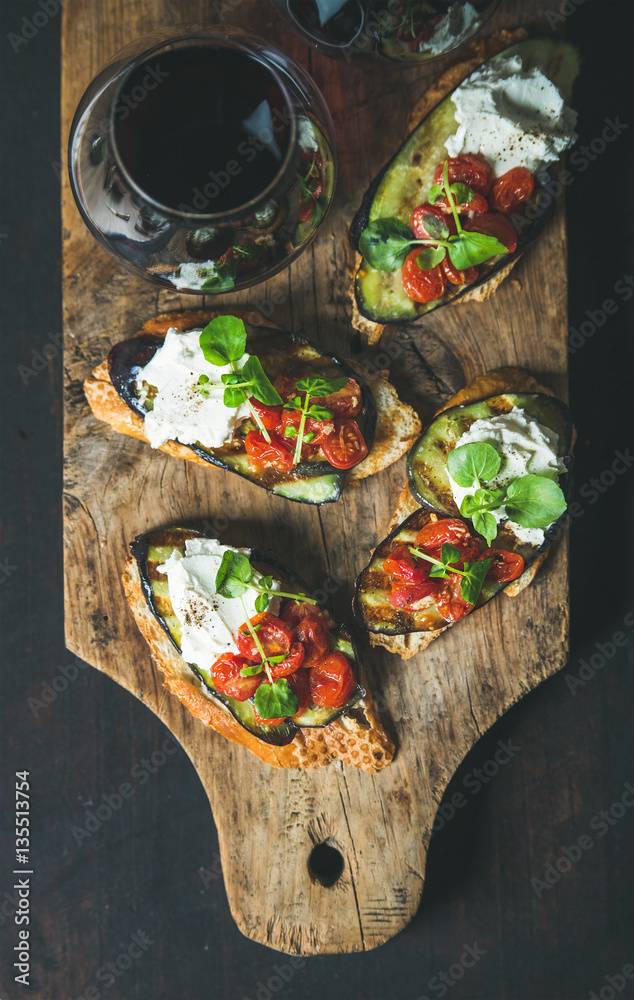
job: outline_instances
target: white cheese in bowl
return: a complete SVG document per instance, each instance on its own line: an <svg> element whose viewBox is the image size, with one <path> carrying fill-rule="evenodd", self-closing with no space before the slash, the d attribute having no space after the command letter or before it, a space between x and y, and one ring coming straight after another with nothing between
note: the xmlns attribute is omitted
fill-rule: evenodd
<svg viewBox="0 0 634 1000"><path fill-rule="evenodd" d="M456 443L455 448L477 442L485 442L493 446L503 459L495 479L480 484L490 489L507 486L512 480L528 474L547 477L556 481L560 473L565 472L565 466L558 456L559 437L554 431L528 416L521 408L513 407L509 412L477 420L461 436ZM535 546L541 545L545 536L544 530L539 528L524 528L507 519L505 507L491 512L498 522L504 521L507 528L511 529L519 542ZM475 486L465 488L460 486L449 476L454 499L459 510L465 496L475 494Z"/></svg>
<svg viewBox="0 0 634 1000"><path fill-rule="evenodd" d="M521 56L494 59L473 72L452 94L458 128L445 142L449 156L454 157L462 153L480 153L487 159L496 177L515 167L524 166L534 174L542 171L576 141L575 127L577 115L566 103L558 89L538 67L524 70Z"/></svg>
<svg viewBox="0 0 634 1000"><path fill-rule="evenodd" d="M252 550L243 548L238 549L223 545L216 539L193 537L186 540L185 555L174 549L167 561L158 567L158 572L166 574L169 594L174 613L182 627L181 650L184 660L208 671L222 653L236 653L238 649L236 639L240 626L256 614L255 603L259 593L250 586L242 598L224 598L217 593L215 585L216 578L224 553L231 550L249 557ZM280 598L271 596L267 610L276 615L279 608ZM279 581L274 579L272 589L280 589Z"/></svg>
<svg viewBox="0 0 634 1000"><path fill-rule="evenodd" d="M247 402L235 408L225 406L223 402L224 387L221 383L221 375L231 371L229 366L221 367L215 366L206 361L199 344L200 329L183 332L170 328L167 333L163 344L148 363L136 374L136 387L141 402L145 403L151 388L156 391L144 420L144 431L152 447L157 448L169 440L176 440L183 444L198 444L208 448L218 448L230 439L234 430L249 413ZM203 388L197 383L201 374L208 376L209 382ZM237 365L240 369L249 357L246 353Z"/></svg>

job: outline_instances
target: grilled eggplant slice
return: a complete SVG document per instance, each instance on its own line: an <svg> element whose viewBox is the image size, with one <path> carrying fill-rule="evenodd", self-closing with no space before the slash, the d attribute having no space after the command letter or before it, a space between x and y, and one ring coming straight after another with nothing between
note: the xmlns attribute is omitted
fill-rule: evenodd
<svg viewBox="0 0 634 1000"><path fill-rule="evenodd" d="M208 449L197 444L188 445L195 454L211 464L238 474L272 493L303 503L318 505L334 502L340 497L346 472L335 468L325 461L313 460L304 461L290 472L282 472L271 467L260 472L252 468L243 442L247 432L256 426L251 420L246 420L239 427L232 441L220 448ZM279 373L298 376L309 373L317 373L330 378L344 375L358 382L362 395L362 409L356 418L369 450L373 444L376 421L376 405L368 384L343 359L325 354L309 341L297 335L269 328L247 325L247 352L258 356L272 382ZM159 335L144 334L116 344L110 352L108 360L110 378L119 395L134 412L145 418L147 410L137 396L135 379L139 369L146 365L164 341Z"/></svg>
<svg viewBox="0 0 634 1000"><path fill-rule="evenodd" d="M396 218L408 225L413 209L424 201L433 181L433 175L438 163L447 156L445 140L456 131L455 106L450 94L429 113L411 134L401 148L371 184L351 225L351 243L358 250L361 233L370 223L382 218ZM538 204L534 220L523 216L516 251L493 259L482 267L478 281L466 286L452 286L436 301L423 304L411 300L403 288L400 269L387 273L374 269L363 259L355 277L354 292L358 309L363 316L376 323L410 322L435 309L471 292L519 257L540 234L554 211L555 199L548 196L546 205L542 206L538 184L532 200ZM552 39L534 39L517 43L494 56L490 61L519 54L526 68L539 67L568 100L579 66L578 54L572 46Z"/></svg>
<svg viewBox="0 0 634 1000"><path fill-rule="evenodd" d="M559 477L559 486L567 497L569 491L573 426L568 407L556 397L545 393L507 393L488 397L477 402L452 407L440 413L423 432L410 451L407 460L407 470L410 492L423 507L452 517L461 516L454 500L447 468L447 458L461 437L475 421L506 413L516 407L558 435L558 456L567 469ZM533 547L514 544L512 548L526 559L535 551ZM547 537L539 551L548 547Z"/></svg>
<svg viewBox="0 0 634 1000"><path fill-rule="evenodd" d="M370 632L388 635L400 635L416 632L432 633L444 629L450 624L440 613L434 604L420 611L403 608L394 608L390 602L391 576L383 570L383 564L393 549L401 545L413 545L418 533L425 525L443 519L443 515L436 514L428 509L419 509L394 529L376 549L369 564L359 575L356 581L353 608L355 617L361 626ZM509 584L486 579L473 610L482 607ZM501 529L496 544L500 547L521 551L519 547L512 545L510 535L506 538ZM529 564L537 553L537 548L531 548L525 555L525 566Z"/></svg>
<svg viewBox="0 0 634 1000"><path fill-rule="evenodd" d="M330 619L330 648L344 653L352 662L357 685L346 705L337 709L324 708L311 704L296 723L289 721L276 726L268 726L258 721L254 715L252 699L240 702L217 691L208 671L191 665L192 671L203 684L209 697L230 713L246 730L265 742L279 746L292 742L299 728L323 728L348 711L366 693L359 682L359 666L355 649L349 634L341 624ZM166 576L158 572L158 566L166 561L175 549L184 554L187 537L206 537L203 532L181 527L172 527L140 535L129 547L138 565L143 593L150 608L180 654L181 626L172 609ZM253 550L251 563L262 573L276 576L290 592L307 590L300 579L280 563L259 550Z"/></svg>

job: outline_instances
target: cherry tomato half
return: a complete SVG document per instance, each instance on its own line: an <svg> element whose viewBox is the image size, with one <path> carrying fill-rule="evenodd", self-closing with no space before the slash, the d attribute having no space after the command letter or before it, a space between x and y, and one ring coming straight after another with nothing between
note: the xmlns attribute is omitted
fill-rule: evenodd
<svg viewBox="0 0 634 1000"><path fill-rule="evenodd" d="M482 233L493 236L506 246L510 253L514 252L517 247L518 241L517 234L514 228L508 219L503 215L496 213L486 213L465 221L463 225L463 229Z"/></svg>
<svg viewBox="0 0 634 1000"><path fill-rule="evenodd" d="M295 720L304 712L310 703L311 698L310 691L309 675L308 671L301 670L288 677L289 682L297 693L300 701L297 712L291 718Z"/></svg>
<svg viewBox="0 0 634 1000"><path fill-rule="evenodd" d="M471 200L463 203L456 202L456 210L461 215L471 215L488 212L489 206L485 197L481 194L474 191L473 196ZM447 214L452 213L452 209L446 196L443 200L435 203L438 208L445 214L445 218L447 218Z"/></svg>
<svg viewBox="0 0 634 1000"><path fill-rule="evenodd" d="M473 266L462 270L456 269L447 255L443 260L440 265L446 280L452 284L459 286L469 284L476 280L478 273L477 267Z"/></svg>
<svg viewBox="0 0 634 1000"><path fill-rule="evenodd" d="M420 584L428 579L431 564L423 560L417 560L406 545L397 545L383 563L383 569L392 576L413 584Z"/></svg>
<svg viewBox="0 0 634 1000"><path fill-rule="evenodd" d="M276 436L274 432L269 432L272 441L267 442L261 433L254 431L249 431L245 438L245 447L253 468L257 470L273 467L281 471L290 471L294 464L293 452L286 447Z"/></svg>
<svg viewBox="0 0 634 1000"><path fill-rule="evenodd" d="M287 677L295 673L302 665L305 654L304 648L301 643L293 642L285 659L277 663L271 663L270 668L271 674L274 679L281 677Z"/></svg>
<svg viewBox="0 0 634 1000"><path fill-rule="evenodd" d="M264 427L268 430L275 430L281 422L283 410L281 405L277 406L267 406L254 397L250 397L249 402L254 412L256 413Z"/></svg>
<svg viewBox="0 0 634 1000"><path fill-rule="evenodd" d="M303 601L287 600L282 611L281 616L282 620L292 628L304 619L309 618L324 620L321 611L316 605Z"/></svg>
<svg viewBox="0 0 634 1000"><path fill-rule="evenodd" d="M225 653L220 656L212 666L210 671L213 682L218 691L241 702L245 701L253 695L261 683L264 674L258 674L250 676L242 676L240 672L245 665L251 665L252 661L243 656L230 653Z"/></svg>
<svg viewBox="0 0 634 1000"><path fill-rule="evenodd" d="M525 201L529 200L534 190L534 177L528 169L523 167L515 167L496 179L491 190L489 200L491 209L496 212L509 213Z"/></svg>
<svg viewBox="0 0 634 1000"><path fill-rule="evenodd" d="M430 233L425 224L425 217L430 216L443 222L449 230L449 234L452 235L456 233L456 227L453 216L447 217L441 207L437 204L424 203L414 209L411 215L410 224L413 232L417 239L433 239L438 238L437 234Z"/></svg>
<svg viewBox="0 0 634 1000"><path fill-rule="evenodd" d="M362 406L362 397L361 390L357 382L349 377L347 384L337 392L324 397L320 400L320 404L333 412L335 416L340 418L345 417L349 418L358 414Z"/></svg>
<svg viewBox="0 0 634 1000"><path fill-rule="evenodd" d="M486 196L490 190L493 180L491 168L485 158L479 154L462 154L454 158L448 158L448 174L449 184L460 182L468 185L473 191ZM434 177L434 184L441 184L443 180L443 174L444 160L437 167Z"/></svg>
<svg viewBox="0 0 634 1000"><path fill-rule="evenodd" d="M502 582L508 582L517 579L522 573L524 569L524 560L521 555L507 550L496 548L487 548L480 554L480 559L484 559L491 558L493 561L487 572L487 577L492 580Z"/></svg>
<svg viewBox="0 0 634 1000"><path fill-rule="evenodd" d="M328 622L322 617L306 616L297 622L292 629L293 641L301 643L304 649L303 667L308 668L319 662L328 653L330 638L330 633Z"/></svg>
<svg viewBox="0 0 634 1000"><path fill-rule="evenodd" d="M416 248L408 254L403 265L402 272L402 280L404 289L408 296L416 302L425 303L431 302L441 298L445 288L445 278L439 265L425 270L421 269L417 262L420 252L420 248Z"/></svg>
<svg viewBox="0 0 634 1000"><path fill-rule="evenodd" d="M323 453L330 464L339 469L348 469L358 464L369 452L365 441L357 424L354 420L336 421L334 434L326 438L321 445Z"/></svg>
<svg viewBox="0 0 634 1000"><path fill-rule="evenodd" d="M449 543L457 546L461 543L476 542L471 533L467 524L458 518L442 518L435 522L426 524L418 533L414 544L422 549L433 548L441 548L442 544Z"/></svg>
<svg viewBox="0 0 634 1000"><path fill-rule="evenodd" d="M462 596L460 585L460 577L453 573L451 576L443 581L444 585L435 600L435 604L437 609L444 619L449 622L453 622L461 620L473 609L473 605L468 603Z"/></svg>
<svg viewBox="0 0 634 1000"><path fill-rule="evenodd" d="M302 457L310 454L329 437L335 432L335 425L334 420L318 420L311 418L306 418L304 426L304 435L314 435L309 442L304 441L302 448ZM301 414L299 410L284 410L281 422L280 437L287 443L288 447L295 447L301 419Z"/></svg>
<svg viewBox="0 0 634 1000"><path fill-rule="evenodd" d="M400 581L392 580L391 589L389 596L390 603L394 608L410 607L427 598L438 593L442 580L430 579L420 584L405 584Z"/></svg>
<svg viewBox="0 0 634 1000"><path fill-rule="evenodd" d="M312 701L320 707L339 708L346 704L356 685L355 679L350 662L341 652L333 651L311 668L309 676L310 689Z"/></svg>
<svg viewBox="0 0 634 1000"><path fill-rule="evenodd" d="M268 612L263 612L250 619L250 623L255 630L260 644L266 657L275 656L286 654L291 650L292 636L292 629L278 617ZM261 655L246 622L240 628L237 635L237 645L241 654L254 662L261 662Z"/></svg>

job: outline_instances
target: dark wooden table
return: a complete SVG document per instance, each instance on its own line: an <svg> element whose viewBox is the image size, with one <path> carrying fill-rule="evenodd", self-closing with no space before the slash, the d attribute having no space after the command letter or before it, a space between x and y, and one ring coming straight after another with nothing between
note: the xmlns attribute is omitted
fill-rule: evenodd
<svg viewBox="0 0 634 1000"><path fill-rule="evenodd" d="M626 785L634 783L631 730L633 603L631 576L632 348L632 165L631 46L634 6L629 2L553 3L553 25L567 10L565 33L582 50L584 65L573 103L582 111L578 151L566 197L569 244L571 403L579 433L571 539L572 645L569 666L504 717L464 762L444 797L430 851L422 907L412 925L382 949L364 955L292 960L243 939L230 918L217 862L217 842L206 798L191 765L152 714L105 677L78 663L64 650L61 581L61 418L59 156L59 17L57 0L1 0L3 172L0 238L3 256L2 531L0 542L0 598L3 618L2 721L2 853L0 867L1 996L6 1000L26 995L42 1000L222 1000L331 997L335 1000L441 997L553 1000L634 996L632 933L634 809ZM32 790L31 983L29 991L15 982L13 773L29 769ZM516 748L502 767L494 763L499 741ZM131 798L116 798L124 782L134 788Z"/></svg>

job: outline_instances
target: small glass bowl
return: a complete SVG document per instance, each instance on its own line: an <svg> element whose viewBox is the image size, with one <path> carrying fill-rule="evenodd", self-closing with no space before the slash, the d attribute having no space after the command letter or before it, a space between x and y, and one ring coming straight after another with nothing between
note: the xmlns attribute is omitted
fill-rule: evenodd
<svg viewBox="0 0 634 1000"><path fill-rule="evenodd" d="M125 46L92 82L79 103L69 136L69 169L73 195L84 221L99 243L127 269L162 286L192 294L217 294L241 290L264 280L288 266L313 240L332 202L336 178L336 144L333 123L322 96L308 74L288 56L267 41L232 26L181 26L176 37L173 29L162 29ZM201 110L221 121L216 133L205 118L200 128ZM237 144L226 137L244 137Z"/></svg>

